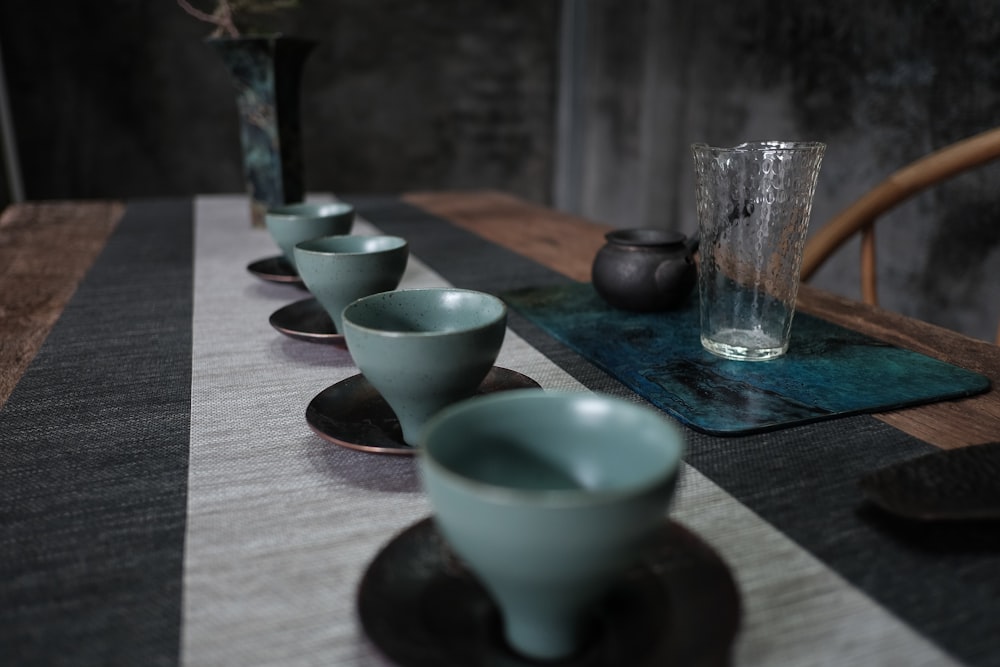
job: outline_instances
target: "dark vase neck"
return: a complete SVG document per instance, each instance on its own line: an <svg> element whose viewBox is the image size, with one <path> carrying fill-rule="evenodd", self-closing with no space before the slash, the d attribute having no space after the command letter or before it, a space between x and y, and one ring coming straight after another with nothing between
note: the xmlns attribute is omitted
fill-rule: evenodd
<svg viewBox="0 0 1000 667"><path fill-rule="evenodd" d="M278 70L285 71L299 69L317 44L315 40L277 35L253 36L233 38L209 38L204 41L215 50L232 71L235 67L245 65L248 60L260 63L271 63Z"/></svg>

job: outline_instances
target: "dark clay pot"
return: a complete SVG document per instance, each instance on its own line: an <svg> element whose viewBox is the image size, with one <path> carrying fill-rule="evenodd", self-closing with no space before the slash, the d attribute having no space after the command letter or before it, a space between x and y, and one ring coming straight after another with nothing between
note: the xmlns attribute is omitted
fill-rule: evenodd
<svg viewBox="0 0 1000 667"><path fill-rule="evenodd" d="M681 232L656 229L624 229L608 233L605 237L607 242L598 253L592 266L592 282L599 295L613 306L631 311L650 311L665 310L677 307L689 296L695 284L697 271L692 256L698 245L697 235L689 241Z"/></svg>

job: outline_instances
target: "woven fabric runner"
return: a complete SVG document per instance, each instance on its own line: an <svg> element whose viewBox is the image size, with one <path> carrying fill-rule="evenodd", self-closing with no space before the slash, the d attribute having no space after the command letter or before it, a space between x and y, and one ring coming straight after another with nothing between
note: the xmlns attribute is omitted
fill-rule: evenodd
<svg viewBox="0 0 1000 667"><path fill-rule="evenodd" d="M296 288L263 283L246 273L246 264L278 252L265 232L248 227L245 196L200 198L195 202L193 256L189 205L176 202L130 203L126 216L0 415L0 662L22 665L387 665L358 626L354 610L356 586L369 561L394 534L430 513L411 459L370 455L330 445L314 435L304 421L305 405L325 387L358 373L345 350L288 339L267 325L271 312L306 295ZM966 544L968 552L937 552L860 514L855 479L860 473L931 448L864 415L737 439L715 438L688 431L688 461L671 515L709 542L729 562L743 594L744 626L733 655L736 665L862 664L896 665L998 664L996 559L988 543ZM413 256L402 287L452 284L496 292L565 280L542 267L392 198L352 198L362 215L358 233L395 232L409 239ZM635 394L515 313L498 364L525 373L548 389L601 391L639 400ZM963 546L952 534L943 543Z"/></svg>
<svg viewBox="0 0 1000 667"><path fill-rule="evenodd" d="M190 406L193 243L192 207L190 201L133 202L0 413L0 664L18 665L172 665L177 661L181 628L181 591Z"/></svg>

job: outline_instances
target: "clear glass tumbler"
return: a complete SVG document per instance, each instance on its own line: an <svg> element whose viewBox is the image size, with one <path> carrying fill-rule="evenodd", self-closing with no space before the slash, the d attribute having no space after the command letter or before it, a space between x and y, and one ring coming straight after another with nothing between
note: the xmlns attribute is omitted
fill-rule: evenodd
<svg viewBox="0 0 1000 667"><path fill-rule="evenodd" d="M699 274L701 343L709 352L728 359L752 361L777 358L787 352L797 294L802 256L817 179L826 146L819 142L764 141L741 144L730 149L698 144L692 145L696 179L696 205L701 240Z"/></svg>

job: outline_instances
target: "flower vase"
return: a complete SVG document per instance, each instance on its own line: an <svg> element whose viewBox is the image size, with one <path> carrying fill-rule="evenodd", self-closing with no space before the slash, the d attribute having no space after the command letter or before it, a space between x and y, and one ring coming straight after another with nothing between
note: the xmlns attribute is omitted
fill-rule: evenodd
<svg viewBox="0 0 1000 667"><path fill-rule="evenodd" d="M302 201L304 197L304 175L300 119L300 87L303 64L315 45L314 41L280 36L239 38L212 38L207 41L219 54L230 72L237 93L236 98L239 117L244 177L250 198L252 223L254 227L264 227L264 217L268 207Z"/></svg>

